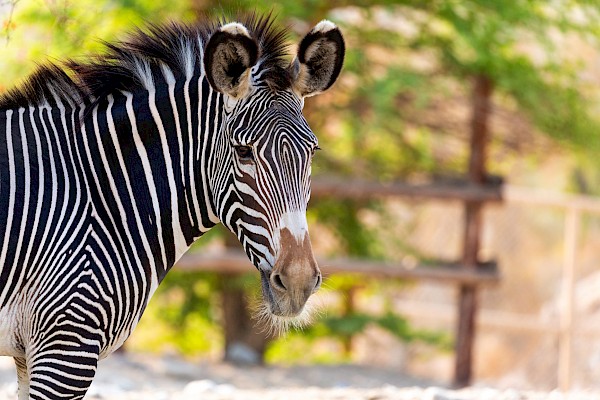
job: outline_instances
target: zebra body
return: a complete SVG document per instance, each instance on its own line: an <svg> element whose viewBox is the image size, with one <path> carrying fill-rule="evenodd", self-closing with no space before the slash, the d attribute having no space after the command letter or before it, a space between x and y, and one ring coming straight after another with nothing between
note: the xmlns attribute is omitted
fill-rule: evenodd
<svg viewBox="0 0 600 400"><path fill-rule="evenodd" d="M109 47L109 55L88 64L68 63L75 79L56 66L45 67L30 79L27 86L0 99L0 199L0 355L14 356L17 365L20 399L82 398L95 374L97 361L118 348L134 329L154 291L176 261L197 238L220 221L238 236L248 256L261 273L266 315L276 321L292 321L302 314L307 299L320 285L320 274L310 248L305 213L310 191L310 163L317 141L301 114L304 98L329 88L339 74L345 50L338 28L327 20L319 24L301 41L298 54L290 66L283 64L283 34L273 28L271 19L252 16L246 22L196 28L180 26L152 27L149 34L139 32L128 41Z"/></svg>

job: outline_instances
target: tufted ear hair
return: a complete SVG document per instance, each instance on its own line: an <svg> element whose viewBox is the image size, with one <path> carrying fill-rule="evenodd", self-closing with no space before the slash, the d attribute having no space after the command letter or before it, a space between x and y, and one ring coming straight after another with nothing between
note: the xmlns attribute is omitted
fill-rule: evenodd
<svg viewBox="0 0 600 400"><path fill-rule="evenodd" d="M246 95L250 87L251 82L250 69L256 64L258 57L258 46L256 42L250 35L246 27L239 23L234 22L224 25L210 37L204 51L204 65L206 76L213 89L237 99Z"/></svg>
<svg viewBox="0 0 600 400"><path fill-rule="evenodd" d="M315 95L328 89L336 80L342 68L345 52L345 44L341 32L335 24L327 20L323 20L314 27L300 42L297 55L290 66L290 73L292 77L294 90L303 97Z"/></svg>

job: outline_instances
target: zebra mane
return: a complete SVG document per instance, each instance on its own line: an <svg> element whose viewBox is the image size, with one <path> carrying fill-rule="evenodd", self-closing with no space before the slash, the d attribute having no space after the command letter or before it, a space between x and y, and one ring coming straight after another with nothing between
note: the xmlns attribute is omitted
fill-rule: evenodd
<svg viewBox="0 0 600 400"><path fill-rule="evenodd" d="M117 90L133 91L137 89L148 89L153 85L154 77L162 76L164 67L168 67L175 78L185 79L200 75L202 69L203 48L210 37L225 21L205 21L192 25L188 25L172 22L164 25L150 24L144 29L137 29L124 40L113 43L103 42L106 49L104 54L92 56L86 61L67 60L57 64L48 62L42 65L19 86L0 96L0 109L8 109L49 104L54 105L59 101L73 106L96 103ZM275 90L287 89L291 84L291 78L287 68L287 30L274 27L275 20L271 14L259 17L255 12L235 19L247 27L249 32L259 45L259 78Z"/></svg>

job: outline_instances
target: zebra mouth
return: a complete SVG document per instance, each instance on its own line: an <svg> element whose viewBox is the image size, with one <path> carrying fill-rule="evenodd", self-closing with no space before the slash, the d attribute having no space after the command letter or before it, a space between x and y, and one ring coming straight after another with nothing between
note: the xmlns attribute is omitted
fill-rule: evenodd
<svg viewBox="0 0 600 400"><path fill-rule="evenodd" d="M273 309L277 304L274 298L270 285L268 272L262 269L259 269L261 277L261 286L263 298L269 305L272 313L276 314Z"/></svg>
<svg viewBox="0 0 600 400"><path fill-rule="evenodd" d="M260 269L261 281L261 287L265 306L268 307L268 312L274 316L293 319L305 313L306 299L300 300L296 299L289 293L281 293L281 291L275 290L273 289L270 277L271 272Z"/></svg>
<svg viewBox="0 0 600 400"><path fill-rule="evenodd" d="M261 280L261 286L262 290L263 298L266 303L271 314L277 316L281 316L292 317L298 314L290 315L283 310L281 306L281 302L276 299L271 286L268 272L260 268Z"/></svg>
<svg viewBox="0 0 600 400"><path fill-rule="evenodd" d="M270 276L269 272L259 269L261 277L261 285L263 296L263 301L257 311L257 320L262 321L265 325L267 331L273 335L282 335L291 328L301 329L312 322L313 308L310 301L296 311L290 311L291 307L286 310L281 305L289 305L289 301L283 298L277 300L277 295L273 293L270 282Z"/></svg>

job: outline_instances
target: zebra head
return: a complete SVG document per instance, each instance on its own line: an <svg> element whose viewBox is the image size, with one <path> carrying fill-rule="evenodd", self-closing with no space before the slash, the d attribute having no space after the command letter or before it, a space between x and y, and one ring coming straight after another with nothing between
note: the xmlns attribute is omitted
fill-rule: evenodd
<svg viewBox="0 0 600 400"><path fill-rule="evenodd" d="M213 167L212 188L215 209L222 223L238 237L249 257L261 274L265 316L278 323L300 322L307 314L305 305L309 297L321 286L321 275L311 247L306 218L306 210L310 195L311 162L319 143L302 115L304 99L328 89L336 80L341 70L345 49L343 38L338 28L330 21L321 21L300 41L295 59L289 64L284 64L279 56L270 58L269 49L282 44L266 43L240 23L231 23L223 26L212 35L205 49L204 64L206 76L211 86L223 95L223 121Z"/></svg>

